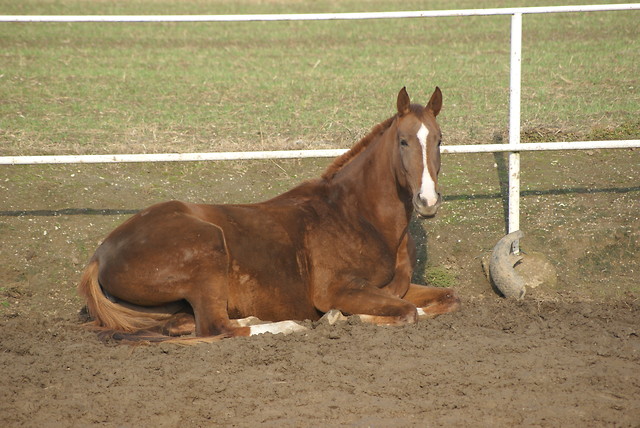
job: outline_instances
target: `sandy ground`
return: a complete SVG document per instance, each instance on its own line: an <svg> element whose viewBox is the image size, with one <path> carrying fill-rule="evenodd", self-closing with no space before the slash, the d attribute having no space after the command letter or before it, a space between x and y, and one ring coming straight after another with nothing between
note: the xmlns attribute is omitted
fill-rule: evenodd
<svg viewBox="0 0 640 428"><path fill-rule="evenodd" d="M0 361L2 371L0 418L3 426L146 426L150 427L249 426L295 427L334 424L350 426L638 426L640 419L640 350L640 304L510 301L492 299L467 301L463 311L402 328L366 326L353 319L331 326L319 323L306 332L234 339L192 348L172 345L128 347L100 343L93 335L82 330L74 317L50 319L41 315L3 319Z"/></svg>

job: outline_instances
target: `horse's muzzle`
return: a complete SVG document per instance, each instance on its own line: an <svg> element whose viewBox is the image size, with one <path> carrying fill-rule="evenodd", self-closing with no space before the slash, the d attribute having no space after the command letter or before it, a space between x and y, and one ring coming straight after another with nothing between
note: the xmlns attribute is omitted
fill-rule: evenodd
<svg viewBox="0 0 640 428"><path fill-rule="evenodd" d="M436 203L430 206L425 199L421 197L419 193L416 193L413 198L413 202L414 208L416 212L420 217L425 218L434 217L437 213L442 201L442 197L440 192L438 192L438 197Z"/></svg>

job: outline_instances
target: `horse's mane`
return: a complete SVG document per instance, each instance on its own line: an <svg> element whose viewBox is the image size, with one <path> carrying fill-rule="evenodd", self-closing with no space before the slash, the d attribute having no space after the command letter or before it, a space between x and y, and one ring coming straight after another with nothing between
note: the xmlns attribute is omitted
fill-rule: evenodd
<svg viewBox="0 0 640 428"><path fill-rule="evenodd" d="M364 137L348 151L337 158L334 161L325 171L322 175L322 178L326 180L331 180L337 173L339 171L349 163L358 155L379 135L388 129L396 118L397 114L376 125L365 137Z"/></svg>

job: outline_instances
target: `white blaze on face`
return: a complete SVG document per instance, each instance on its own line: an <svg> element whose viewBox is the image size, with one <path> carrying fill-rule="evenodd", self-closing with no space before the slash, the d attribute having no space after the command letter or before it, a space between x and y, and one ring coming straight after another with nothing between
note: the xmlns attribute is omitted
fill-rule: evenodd
<svg viewBox="0 0 640 428"><path fill-rule="evenodd" d="M424 169L423 170L422 181L420 193L420 197L427 200L427 205L432 206L436 204L438 199L438 195L436 189L436 185L429 172L428 166L427 149L427 139L429 132L425 125L423 123L417 133L417 137L422 147Z"/></svg>

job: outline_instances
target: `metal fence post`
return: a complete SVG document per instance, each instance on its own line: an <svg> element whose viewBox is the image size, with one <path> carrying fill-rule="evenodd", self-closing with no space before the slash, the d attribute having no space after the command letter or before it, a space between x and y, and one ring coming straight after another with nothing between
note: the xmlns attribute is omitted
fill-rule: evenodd
<svg viewBox="0 0 640 428"><path fill-rule="evenodd" d="M509 130L509 145L520 145L521 103L521 68L522 36L522 13L517 12L512 15L511 24L511 53L510 76L510 107ZM509 171L508 234L520 229L520 212L519 208L520 190L520 152L509 152ZM519 241L513 243L513 252L517 254L519 251Z"/></svg>

